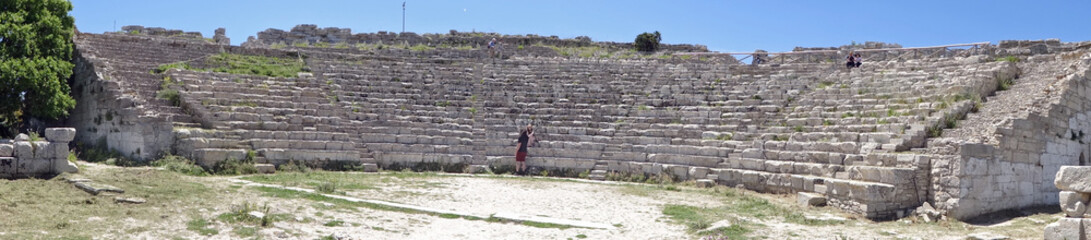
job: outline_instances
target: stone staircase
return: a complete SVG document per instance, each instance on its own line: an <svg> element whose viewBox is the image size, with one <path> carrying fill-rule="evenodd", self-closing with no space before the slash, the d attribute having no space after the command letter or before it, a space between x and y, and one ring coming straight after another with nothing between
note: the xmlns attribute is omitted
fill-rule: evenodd
<svg viewBox="0 0 1091 240"><path fill-rule="evenodd" d="M592 180L602 181L606 180L606 176L609 169L607 161L596 161L594 167L590 171L588 178Z"/></svg>

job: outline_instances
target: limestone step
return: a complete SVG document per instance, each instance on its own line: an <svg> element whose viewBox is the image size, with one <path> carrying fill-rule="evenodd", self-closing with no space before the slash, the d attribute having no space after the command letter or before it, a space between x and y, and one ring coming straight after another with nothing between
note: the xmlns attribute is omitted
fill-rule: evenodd
<svg viewBox="0 0 1091 240"><path fill-rule="evenodd" d="M592 170L588 176L590 180L604 181L606 178L607 171L605 170Z"/></svg>
<svg viewBox="0 0 1091 240"><path fill-rule="evenodd" d="M362 170L365 172L378 172L379 169L377 164L373 163L363 163L362 165L361 163Z"/></svg>
<svg viewBox="0 0 1091 240"><path fill-rule="evenodd" d="M270 174L275 173L275 166L271 164L263 163L253 164L257 168L259 173L266 174Z"/></svg>

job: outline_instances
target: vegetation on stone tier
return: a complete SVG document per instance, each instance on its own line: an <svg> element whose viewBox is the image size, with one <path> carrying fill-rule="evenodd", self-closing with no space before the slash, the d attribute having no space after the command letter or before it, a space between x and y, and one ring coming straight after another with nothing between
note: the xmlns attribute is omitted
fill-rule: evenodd
<svg viewBox="0 0 1091 240"><path fill-rule="evenodd" d="M657 30L653 33L646 32L638 35L634 41L634 46L638 51L647 52L653 52L658 50L661 39L661 34Z"/></svg>
<svg viewBox="0 0 1091 240"><path fill-rule="evenodd" d="M204 169L196 165L190 160L180 156L171 155L167 155L160 159L152 162L151 163L152 166L161 167L166 170L181 173L186 175L195 176L207 176L208 174Z"/></svg>
<svg viewBox="0 0 1091 240"><path fill-rule="evenodd" d="M160 73L170 69L182 69L198 71L207 71L247 75L257 75L273 77L296 77L298 72L310 72L305 69L305 63L298 59L235 54L225 53L213 55L205 59L204 63L209 68L202 68L196 67L184 62L179 62L161 65L157 68L155 72Z"/></svg>
<svg viewBox="0 0 1091 240"><path fill-rule="evenodd" d="M70 88L66 82L73 72L72 54L73 48L72 38L75 19L67 14L72 8L71 2L63 0L0 0L0 31L0 87L0 114L0 136L11 136L18 132L15 129L25 117L55 119L67 116L69 111L77 104L69 94Z"/></svg>

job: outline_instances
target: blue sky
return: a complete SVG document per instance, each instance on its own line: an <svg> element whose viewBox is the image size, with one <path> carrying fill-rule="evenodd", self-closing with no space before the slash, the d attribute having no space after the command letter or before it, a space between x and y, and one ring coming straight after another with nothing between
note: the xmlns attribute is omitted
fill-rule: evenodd
<svg viewBox="0 0 1091 240"><path fill-rule="evenodd" d="M1066 42L1091 40L1091 1L1057 1L1053 0L1023 1L1000 0L942 1L778 1L774 0L758 1L656 1L634 0L625 1L567 0L533 1L418 1L408 0L406 14L406 31L421 33L445 33L450 30L495 32L510 34L556 35L565 38L588 36L597 41L617 41L630 42L641 32L661 31L664 43L689 43L707 45L711 50L748 52L754 50L787 51L796 46L819 47L844 45L852 42L877 41L898 43L908 47L1005 40L1059 38ZM227 0L160 1L156 0L72 0L77 28L84 32L102 33L130 25L153 26L202 32L208 38L216 27L224 27L235 46L266 28L289 29L298 24L316 24L320 27L349 27L355 32L400 31L402 26L402 0L347 1Z"/></svg>

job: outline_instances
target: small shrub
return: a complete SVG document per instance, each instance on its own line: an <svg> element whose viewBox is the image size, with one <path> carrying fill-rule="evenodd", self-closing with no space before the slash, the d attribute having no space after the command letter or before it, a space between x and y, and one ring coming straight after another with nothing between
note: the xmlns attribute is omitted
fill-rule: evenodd
<svg viewBox="0 0 1091 240"><path fill-rule="evenodd" d="M212 173L219 175L235 175L254 174L259 172L252 162L246 161L245 159L241 160L230 158L229 159L222 161L216 163L212 168Z"/></svg>
<svg viewBox="0 0 1091 240"><path fill-rule="evenodd" d="M286 163L282 164L277 167L278 172L299 172L304 173L309 172L312 170L301 161L291 160Z"/></svg>
<svg viewBox="0 0 1091 240"><path fill-rule="evenodd" d="M179 91L174 89L163 89L158 91L156 95L157 98L166 100L173 106L181 106L181 97Z"/></svg>
<svg viewBox="0 0 1091 240"><path fill-rule="evenodd" d="M75 152L71 150L70 150L68 154L67 159L70 162L75 163L78 159L78 158Z"/></svg>
<svg viewBox="0 0 1091 240"><path fill-rule="evenodd" d="M205 176L209 174L202 168L196 165L190 160L180 156L171 155L167 155L162 158L151 163L152 166L161 167L169 171L181 173L186 175L195 176Z"/></svg>
<svg viewBox="0 0 1091 240"><path fill-rule="evenodd" d="M29 132L28 136L29 134L30 141L43 141L43 138L36 132Z"/></svg>
<svg viewBox="0 0 1091 240"><path fill-rule="evenodd" d="M106 137L101 137L96 144L90 145L85 145L81 142L77 142L75 150L77 153L78 158L90 162L100 162L104 163L113 158L113 163L116 164L118 159L124 158L119 151L107 149ZM123 160L120 162L127 162L129 161Z"/></svg>
<svg viewBox="0 0 1091 240"><path fill-rule="evenodd" d="M328 193L326 194L335 193L336 191L336 184L331 182L323 182L317 186L316 191L322 193Z"/></svg>
<svg viewBox="0 0 1091 240"><path fill-rule="evenodd" d="M489 167L493 174L502 174L511 173L515 171L515 169L514 165L493 165Z"/></svg>
<svg viewBox="0 0 1091 240"><path fill-rule="evenodd" d="M246 202L231 206L230 211L216 216L219 220L230 223L249 223L264 227L271 226L275 219L274 215L269 214L270 209L267 205L260 207L249 202ZM263 213L261 219L251 215L250 212L256 212L254 211Z"/></svg>
<svg viewBox="0 0 1091 240"><path fill-rule="evenodd" d="M639 51L646 52L654 52L658 50L661 39L661 35L657 30L653 33L646 32L638 35L634 41L634 48Z"/></svg>
<svg viewBox="0 0 1091 240"><path fill-rule="evenodd" d="M998 89L1002 91L1011 89L1011 87L1014 83L1014 79L1012 78L1000 78L1002 79L998 79Z"/></svg>

